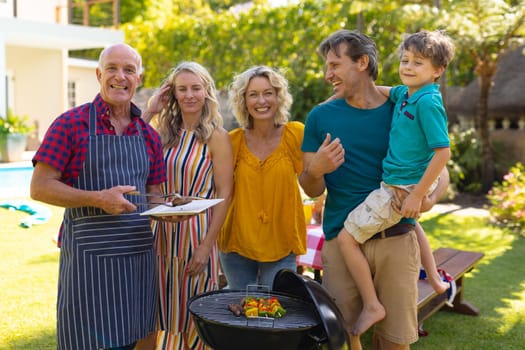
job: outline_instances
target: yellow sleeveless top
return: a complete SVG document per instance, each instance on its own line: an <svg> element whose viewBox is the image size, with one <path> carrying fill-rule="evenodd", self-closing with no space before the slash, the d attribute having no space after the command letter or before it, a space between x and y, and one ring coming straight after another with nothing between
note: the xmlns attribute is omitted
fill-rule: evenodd
<svg viewBox="0 0 525 350"><path fill-rule="evenodd" d="M220 250L227 253L235 252L245 257L262 262L269 262L276 261L290 254L301 255L306 253L306 228L302 201L297 178L302 171L302 157L301 146L303 138L304 127L302 123L293 121L285 124L280 144L264 161L260 161L247 147L243 129L239 128L230 132L234 155L234 194L229 210L218 239L218 245Z"/></svg>

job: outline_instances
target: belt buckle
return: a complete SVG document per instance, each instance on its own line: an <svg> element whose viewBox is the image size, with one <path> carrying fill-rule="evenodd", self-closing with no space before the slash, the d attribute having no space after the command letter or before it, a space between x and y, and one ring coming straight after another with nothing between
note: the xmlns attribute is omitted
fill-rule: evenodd
<svg viewBox="0 0 525 350"><path fill-rule="evenodd" d="M386 233L386 230L382 230L380 233L380 239L384 239L388 237Z"/></svg>

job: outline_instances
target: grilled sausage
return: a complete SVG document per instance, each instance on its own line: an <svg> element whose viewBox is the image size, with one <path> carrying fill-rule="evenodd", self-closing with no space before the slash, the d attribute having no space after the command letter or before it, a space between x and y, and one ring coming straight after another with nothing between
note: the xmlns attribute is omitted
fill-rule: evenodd
<svg viewBox="0 0 525 350"><path fill-rule="evenodd" d="M231 303L233 304L228 304L228 308L234 315L234 316L238 317L242 315L244 310L243 311L243 307L239 304L237 304Z"/></svg>
<svg viewBox="0 0 525 350"><path fill-rule="evenodd" d="M172 203L173 206L177 206L186 204L191 202L192 200L192 199L187 197L183 197L181 198L177 198L173 199L171 203Z"/></svg>

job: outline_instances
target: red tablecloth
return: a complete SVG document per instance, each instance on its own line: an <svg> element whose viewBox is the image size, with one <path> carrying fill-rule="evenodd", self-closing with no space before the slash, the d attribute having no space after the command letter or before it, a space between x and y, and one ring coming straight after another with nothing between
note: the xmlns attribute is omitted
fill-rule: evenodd
<svg viewBox="0 0 525 350"><path fill-rule="evenodd" d="M306 254L297 257L297 264L299 265L311 267L315 269L321 270L322 266L321 251L324 240L324 236L321 225L307 225L307 250Z"/></svg>

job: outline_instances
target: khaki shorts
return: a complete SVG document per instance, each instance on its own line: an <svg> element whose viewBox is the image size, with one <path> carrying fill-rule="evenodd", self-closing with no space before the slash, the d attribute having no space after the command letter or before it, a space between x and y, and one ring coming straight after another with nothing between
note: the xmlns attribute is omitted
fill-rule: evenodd
<svg viewBox="0 0 525 350"><path fill-rule="evenodd" d="M396 187L404 189L411 193L415 185L407 185L393 186L381 182L380 188L376 189L369 194L364 201L348 214L344 224L345 228L354 238L358 243L363 243L375 234L388 228L396 224L402 219L402 215L398 213L392 208L393 194L393 188ZM427 194L434 192L439 180L435 180L427 192Z"/></svg>
<svg viewBox="0 0 525 350"><path fill-rule="evenodd" d="M375 334L391 342L404 345L416 342L418 338L417 305L418 295L417 284L420 268L420 253L415 231L411 231L402 235L381 239L375 239L365 242L361 247L369 263L373 277L374 284L380 301L386 309L386 317L375 325ZM352 326L357 319L362 309L362 303L358 290L347 269L337 243L337 238L324 242L322 251L323 267L323 285L331 295L344 316L347 328Z"/></svg>

